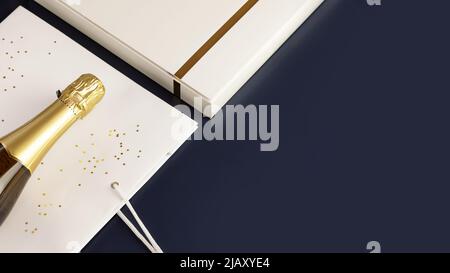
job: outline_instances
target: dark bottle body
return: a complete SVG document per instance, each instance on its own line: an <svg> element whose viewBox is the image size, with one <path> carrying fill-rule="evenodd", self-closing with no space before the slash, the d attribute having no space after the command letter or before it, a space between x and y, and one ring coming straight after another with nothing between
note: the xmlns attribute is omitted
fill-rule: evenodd
<svg viewBox="0 0 450 273"><path fill-rule="evenodd" d="M0 226L7 217L11 211L17 200L23 190L31 175L30 171L19 162L12 158L4 148L0 143Z"/></svg>

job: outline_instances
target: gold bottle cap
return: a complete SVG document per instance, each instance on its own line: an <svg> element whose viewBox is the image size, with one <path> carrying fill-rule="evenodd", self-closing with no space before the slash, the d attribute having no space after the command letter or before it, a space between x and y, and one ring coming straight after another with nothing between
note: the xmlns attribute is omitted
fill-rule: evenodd
<svg viewBox="0 0 450 273"><path fill-rule="evenodd" d="M59 100L72 110L78 118L82 118L89 114L96 105L104 97L105 93L105 88L102 82L95 76L91 74L83 74L63 91L58 94Z"/></svg>
<svg viewBox="0 0 450 273"><path fill-rule="evenodd" d="M27 168L31 173L35 170L45 155L62 134L68 130L73 123L89 114L96 105L105 96L105 87L98 78L91 74L84 74L71 84L62 92L58 92L58 99L37 116L16 130L0 139L0 142L7 151L10 156L18 161Z"/></svg>

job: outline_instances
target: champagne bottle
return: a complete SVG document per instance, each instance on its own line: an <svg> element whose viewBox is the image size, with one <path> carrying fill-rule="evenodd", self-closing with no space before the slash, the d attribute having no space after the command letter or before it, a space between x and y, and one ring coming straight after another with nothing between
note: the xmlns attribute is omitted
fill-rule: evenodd
<svg viewBox="0 0 450 273"><path fill-rule="evenodd" d="M78 120L86 116L104 96L105 92L104 86L98 78L91 74L85 74L69 85L63 92L57 91L57 100L37 116L21 127L0 139L0 226L10 213L32 174L42 161L44 157L57 140Z"/></svg>

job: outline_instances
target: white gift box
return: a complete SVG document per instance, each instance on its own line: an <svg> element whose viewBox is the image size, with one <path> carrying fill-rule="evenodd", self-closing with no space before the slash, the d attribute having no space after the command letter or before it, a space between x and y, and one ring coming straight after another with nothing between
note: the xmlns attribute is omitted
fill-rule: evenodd
<svg viewBox="0 0 450 273"><path fill-rule="evenodd" d="M83 73L92 73L99 77L106 86L106 96L86 118L77 122L56 144L30 179L12 212L0 228L0 252L79 252L121 208L125 203L110 186L114 182L118 182L126 200L131 198L195 130L197 124L126 77L67 37L25 9L20 7L0 24L0 135L4 135L26 122L56 100L56 91L64 88Z"/></svg>
<svg viewBox="0 0 450 273"><path fill-rule="evenodd" d="M176 95L202 112L209 117L213 116L315 10L324 0L163 0L35 0L62 18Z"/></svg>

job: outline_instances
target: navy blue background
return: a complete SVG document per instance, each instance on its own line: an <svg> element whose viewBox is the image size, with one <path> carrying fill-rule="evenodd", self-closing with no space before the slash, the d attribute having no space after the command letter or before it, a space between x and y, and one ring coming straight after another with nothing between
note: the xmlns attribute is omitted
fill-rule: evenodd
<svg viewBox="0 0 450 273"><path fill-rule="evenodd" d="M365 252L366 244L373 240L380 241L383 252L410 252L450 251L450 219L448 215L450 182L449 77L450 51L450 2L445 0L383 0L381 8L368 6L365 0L327 0L318 10L232 99L228 104L280 104L280 150L270 153L261 153L257 142L219 142L191 141L186 143L133 199L133 203L165 250L171 252ZM6 18L20 3L53 25L159 97L173 105L181 102L155 83L32 1L2 0L0 4L0 19ZM144 248L116 216L85 248L84 252L144 252Z"/></svg>

